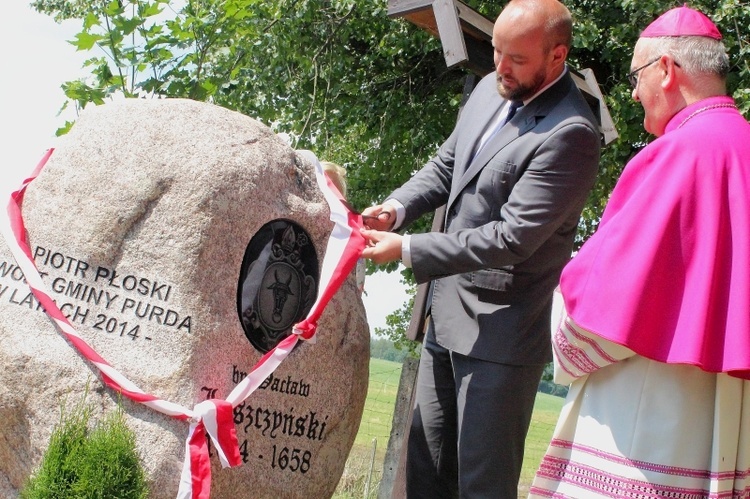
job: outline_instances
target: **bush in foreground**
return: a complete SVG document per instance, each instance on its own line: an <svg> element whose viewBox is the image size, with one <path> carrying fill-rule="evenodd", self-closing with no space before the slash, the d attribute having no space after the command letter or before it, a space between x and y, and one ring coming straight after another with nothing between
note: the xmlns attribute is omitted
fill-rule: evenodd
<svg viewBox="0 0 750 499"><path fill-rule="evenodd" d="M95 425L91 425L91 409L82 402L68 414L62 412L60 421L52 433L49 446L37 471L32 475L21 493L21 499L95 499L111 498L124 499L146 499L148 494L145 474L135 447L135 436L126 425L121 409L111 412Z"/></svg>

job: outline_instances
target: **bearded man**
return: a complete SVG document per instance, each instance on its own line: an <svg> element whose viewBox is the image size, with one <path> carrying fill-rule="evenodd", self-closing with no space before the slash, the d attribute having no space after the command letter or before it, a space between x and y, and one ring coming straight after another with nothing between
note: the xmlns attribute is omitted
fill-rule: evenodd
<svg viewBox="0 0 750 499"><path fill-rule="evenodd" d="M382 204L365 210L370 230L362 231L371 244L362 255L378 263L400 260L413 270L417 282L431 282L427 328L419 369L406 463L408 497L516 498L525 442L538 385L545 364L551 360L550 327L552 295L563 266L569 261L580 214L597 175L601 138L594 115L575 84L565 63L572 39L571 13L557 0L511 0L500 14L493 28L494 71L479 83L462 111L454 131L428 163ZM447 206L444 232L405 235L393 232L443 205Z"/></svg>

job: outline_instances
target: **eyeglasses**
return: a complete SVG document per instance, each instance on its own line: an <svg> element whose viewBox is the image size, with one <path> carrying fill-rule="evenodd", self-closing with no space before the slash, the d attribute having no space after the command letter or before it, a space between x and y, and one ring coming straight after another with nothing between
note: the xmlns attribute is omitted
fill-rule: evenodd
<svg viewBox="0 0 750 499"><path fill-rule="evenodd" d="M660 56L637 68L626 75L626 77L633 88L637 87L638 81L638 73L647 67L656 62L660 60L662 56ZM676 61L672 61L676 67L681 67Z"/></svg>
<svg viewBox="0 0 750 499"><path fill-rule="evenodd" d="M633 88L637 87L638 79L638 73L642 70L661 59L661 56L660 56L637 68L626 75L626 77Z"/></svg>

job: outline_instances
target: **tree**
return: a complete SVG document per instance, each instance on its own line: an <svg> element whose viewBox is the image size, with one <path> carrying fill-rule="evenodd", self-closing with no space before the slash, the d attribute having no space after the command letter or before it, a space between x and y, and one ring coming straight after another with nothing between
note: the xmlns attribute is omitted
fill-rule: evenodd
<svg viewBox="0 0 750 499"><path fill-rule="evenodd" d="M420 352L420 343L409 340L406 335L412 313L414 302L414 296L416 292L416 288L412 286L408 292L411 296L402 306L402 307L386 317L386 328L375 328L375 334L388 339L396 349L403 350L411 356L418 357Z"/></svg>
<svg viewBox="0 0 750 499"><path fill-rule="evenodd" d="M346 166L353 206L363 207L382 200L384 196L411 176L432 154L453 129L466 70L446 68L439 41L404 21L387 18L387 0L116 0L100 3L81 0L36 0L33 7L58 19L82 19L82 29L73 42L80 50L97 51L87 62L92 78L63 84L67 97L80 109L91 103L99 104L115 95L188 98L211 102L247 114L290 136L295 147L312 149L320 157ZM619 139L603 151L598 181L583 212L576 244L580 244L595 230L606 202L625 162L650 140L642 126L642 108L633 99L626 78L634 45L641 30L658 15L676 4L670 0L617 0L610 2L591 0L565 0L576 20L571 65L580 68L593 68L619 132ZM745 115L750 107L749 33L739 28L750 24L750 10L739 0L696 0L690 5L709 14L719 24L734 65L728 87ZM493 19L505 1L465 0L467 4ZM404 329L410 311L401 309L388 322L397 337ZM431 218L426 216L410 229L415 232L429 229ZM410 270L404 276L413 283Z"/></svg>
<svg viewBox="0 0 750 499"><path fill-rule="evenodd" d="M182 97L207 101L247 114L292 137L294 146L314 149L318 156L347 166L353 205L364 206L376 201L386 190L401 184L433 153L454 122L463 71L444 67L439 41L403 21L392 21L386 15L386 1L358 2L351 0L192 0L179 9L167 0L96 3L90 4L75 0L37 0L34 7L59 19L82 18L82 29L73 42L80 50L102 51L87 61L93 76L87 81L66 82L66 96L80 109L92 102L97 104L114 95Z"/></svg>
<svg viewBox="0 0 750 499"><path fill-rule="evenodd" d="M377 337L379 338L371 338L370 345L370 354L371 358L377 358L395 362L402 363L408 354L410 353L402 349L400 349L389 339Z"/></svg>

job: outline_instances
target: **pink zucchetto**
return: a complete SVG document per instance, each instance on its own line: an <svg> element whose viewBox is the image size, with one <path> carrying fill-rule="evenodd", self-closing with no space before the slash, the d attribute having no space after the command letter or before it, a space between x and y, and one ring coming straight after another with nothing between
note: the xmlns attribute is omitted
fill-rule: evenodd
<svg viewBox="0 0 750 499"><path fill-rule="evenodd" d="M718 29L708 17L699 11L691 9L686 4L681 7L671 9L659 17L654 21L641 33L640 37L645 38L680 36L701 36L721 40L722 36Z"/></svg>

